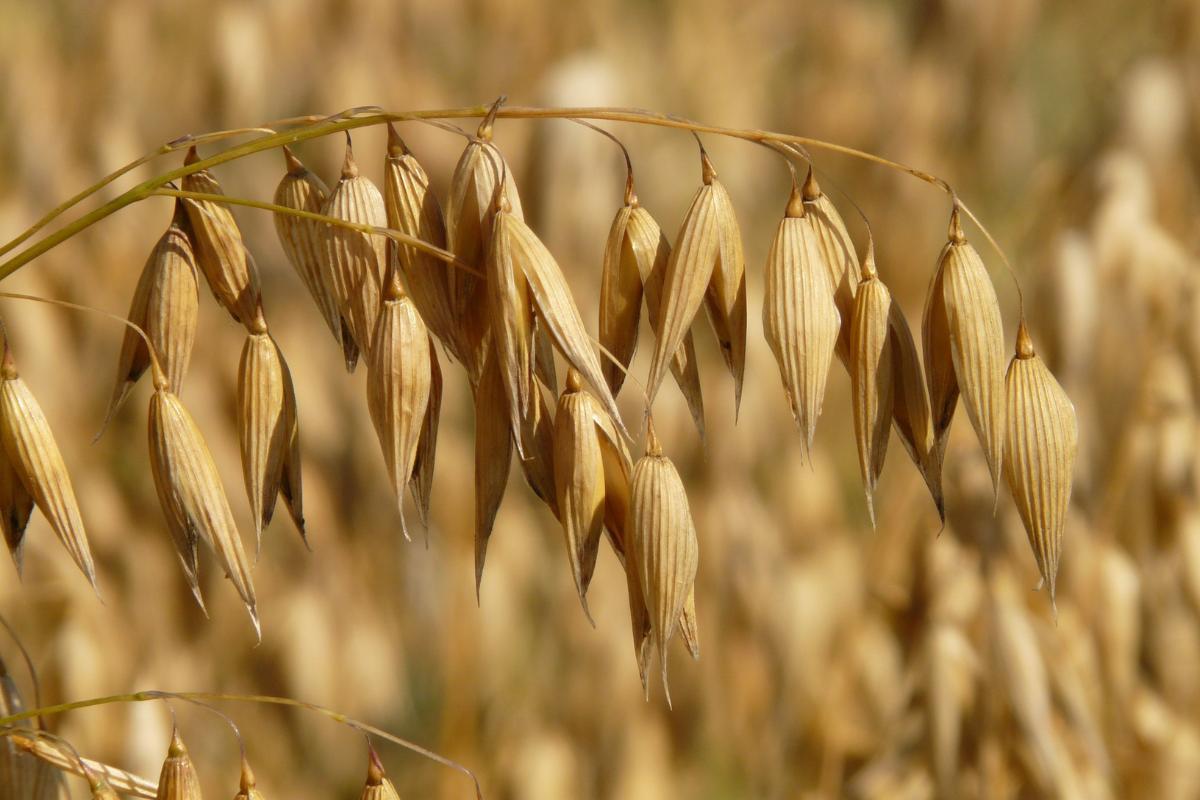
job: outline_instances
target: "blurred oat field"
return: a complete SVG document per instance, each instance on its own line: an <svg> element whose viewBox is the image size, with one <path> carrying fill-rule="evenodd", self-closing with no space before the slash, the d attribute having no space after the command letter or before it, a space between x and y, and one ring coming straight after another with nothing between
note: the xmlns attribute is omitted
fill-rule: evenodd
<svg viewBox="0 0 1200 800"><path fill-rule="evenodd" d="M0 242L108 171L177 136L371 104L398 111L487 103L502 93L518 104L638 106L718 124L817 136L907 162L951 181L1010 253L1038 348L1077 405L1081 445L1054 620L1008 492L994 514L988 469L961 412L944 466L948 519L943 531L919 476L895 441L874 501L880 525L871 531L859 481L846 372L834 365L811 463L801 462L800 441L761 331L762 266L788 192L787 172L766 148L705 138L736 206L746 244L750 336L740 422L734 423L731 384L709 333L698 334L709 442L702 453L682 399L668 380L655 409L658 432L687 483L701 548L697 600L703 658L672 653L672 711L657 690L644 702L630 645L624 573L604 546L589 599L596 629L581 614L556 522L515 473L495 527L478 606L473 586L472 403L461 368L448 367L429 543L405 542L365 405L363 370L349 377L303 286L285 260L268 214L234 210L262 275L265 304L297 385L311 554L278 512L254 571L264 632L261 646L211 559L201 567L210 620L194 605L180 573L148 473L144 384L93 446L111 389L121 330L95 317L0 299L23 376L41 401L65 454L87 522L104 603L98 602L39 516L30 524L23 580L0 564L0 608L34 656L46 703L149 688L285 695L335 708L411 739L473 768L489 798L1190 798L1200 796L1200 54L1200 7L1190 0L1138 4L944 0L734 3L727 0L388 3L382 0L171 3L0 0ZM611 142L563 121L500 120L495 135L514 169L529 222L558 258L593 332L605 235L623 193L623 166ZM847 196L870 218L883 277L916 329L950 211L944 196L914 179L824 154L825 184L861 245L866 233ZM126 209L4 281L4 288L126 312L141 265L172 212L159 198ZM266 797L356 796L367 760L359 737L320 718L271 708L232 706ZM243 534L252 532L234 428L239 330L202 289L200 335L182 396L208 436ZM51 725L89 757L155 777L169 739L170 715L159 704L72 711ZM699 179L693 140L680 132L611 125L632 151L641 199L672 237ZM207 797L237 792L237 745L218 718L176 705ZM469 797L463 777L402 750L380 749L402 797ZM462 139L410 122L402 130L443 199ZM268 200L284 169L271 152L214 170L228 193ZM995 253L981 248L1003 306L1008 344L1015 335L1017 292ZM299 148L307 165L332 184L344 144L335 136ZM375 128L355 133L362 172L379 182L385 135ZM651 349L645 335L632 371L644 379ZM636 389L621 395L627 420L640 418ZM16 650L0 645L6 663L19 675Z"/></svg>

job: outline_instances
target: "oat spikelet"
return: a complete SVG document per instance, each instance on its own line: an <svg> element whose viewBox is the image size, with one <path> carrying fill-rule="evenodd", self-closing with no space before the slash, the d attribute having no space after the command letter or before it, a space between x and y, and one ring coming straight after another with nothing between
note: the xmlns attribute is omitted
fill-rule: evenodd
<svg viewBox="0 0 1200 800"><path fill-rule="evenodd" d="M503 193L515 218L523 219L521 203L512 173L499 150L491 141L491 120L485 119L473 141L466 147L457 164L451 179L445 219L449 249L460 259L484 272L483 266L492 232L493 217L491 213L496 187L503 179ZM486 358L487 341L487 289L485 280L464 270L452 269L447 274L452 311L459 331L459 351L474 385L480 380Z"/></svg>
<svg viewBox="0 0 1200 800"><path fill-rule="evenodd" d="M741 234L732 201L726 189L716 177L716 173L702 147L701 152L704 169L704 182L712 187L711 200L716 223L717 255L705 297L705 304L725 362L734 380L735 392L735 418L739 409L745 366L747 314L745 263Z"/></svg>
<svg viewBox="0 0 1200 800"><path fill-rule="evenodd" d="M694 584L689 590L679 621L680 632L684 640L686 646L694 660L698 660L700 655L699 629L695 605Z"/></svg>
<svg viewBox="0 0 1200 800"><path fill-rule="evenodd" d="M388 150L384 168L384 201L389 226L405 234L444 248L446 244L446 229L441 208L430 186L427 174L393 127L388 125ZM449 275L455 268L409 246L392 242L406 287L419 313L431 331L455 355L458 334L451 303Z"/></svg>
<svg viewBox="0 0 1200 800"><path fill-rule="evenodd" d="M295 388L287 362L276 344L282 368L284 389L284 411L282 421L285 443L283 468L280 483L280 490L293 522L306 547L309 547L303 510L303 499L300 452L299 419Z"/></svg>
<svg viewBox="0 0 1200 800"><path fill-rule="evenodd" d="M642 274L649 274L657 248L657 241L649 242L631 235L630 220L639 207L631 172L628 178L624 205L618 211L611 224L602 259L598 336L600 342L627 370L636 351L643 290ZM609 388L614 396L618 394L625 378L625 371L606 359L602 363L602 370ZM647 251L645 244L650 244L652 249Z"/></svg>
<svg viewBox="0 0 1200 800"><path fill-rule="evenodd" d="M285 255L306 286L335 340L342 349L347 364L354 364L358 358L357 347L342 316L323 267L326 256L327 238L331 229L316 221L277 212L274 216L275 228ZM273 203L289 208L314 213L321 213L328 196L327 188L321 179L306 168L286 145L283 150L288 170L276 189Z"/></svg>
<svg viewBox="0 0 1200 800"><path fill-rule="evenodd" d="M849 366L850 342L850 327L846 322L852 315L855 295L862 276L854 244L837 209L821 189L811 166L803 187L805 216L811 223L820 257L819 261L826 269L834 295L834 300L843 323L839 333L836 352L843 364Z"/></svg>
<svg viewBox="0 0 1200 800"><path fill-rule="evenodd" d="M524 273L540 326L544 325L552 342L568 363L580 373L623 434L627 436L616 402L603 376L598 355L593 347L566 281L558 265L543 243L519 217L506 211L502 205L495 216L495 236L510 251L514 267Z"/></svg>
<svg viewBox="0 0 1200 800"><path fill-rule="evenodd" d="M533 312L524 266L520 261L523 252L519 250L513 231L514 225L506 224L512 218L511 207L501 195L496 201L499 205L493 224L493 234L486 255L487 298L492 338L505 388L511 428L517 439L518 456L527 458L520 433L522 419L530 416L533 389Z"/></svg>
<svg viewBox="0 0 1200 800"><path fill-rule="evenodd" d="M675 633L696 577L698 565L698 543L685 491L678 473L669 459L664 456L651 422L648 427L646 453L634 466L631 487L631 502L626 529L630 537L630 551L635 552L639 582L648 612L655 646L659 653L664 691L670 704L667 676L668 646Z"/></svg>
<svg viewBox="0 0 1200 800"><path fill-rule="evenodd" d="M387 261L386 238L328 225L325 231L325 278L353 339L363 356L369 358L372 336L379 311L382 280ZM387 217L383 197L376 186L367 178L359 173L348 136L341 178L328 197L322 210L324 215L351 222L379 227L387 227ZM348 357L346 366L352 370L354 365Z"/></svg>
<svg viewBox="0 0 1200 800"><path fill-rule="evenodd" d="M201 792L198 776L187 749L176 727L173 731L167 755L161 769L156 796L156 800L201 800Z"/></svg>
<svg viewBox="0 0 1200 800"><path fill-rule="evenodd" d="M521 420L521 426L515 437L521 444L525 457L518 459L527 483L537 498L543 502L557 519L560 515L554 468L554 417L542 391L535 385L533 391L532 413Z"/></svg>
<svg viewBox="0 0 1200 800"><path fill-rule="evenodd" d="M792 413L804 436L805 453L811 451L817 420L821 411L829 367L842 324L820 251L814 225L808 218L798 188L793 186L784 218L780 223L767 260L763 318L764 333L777 362Z"/></svg>
<svg viewBox="0 0 1200 800"><path fill-rule="evenodd" d="M286 484L294 513L298 511L299 485L298 458L298 429L294 395L282 354L267 330L266 324L260 316L255 322L245 341L240 360L238 382L238 428L244 480L254 520L257 547L261 547L262 530L270 523L278 496ZM303 534L302 514L297 524Z"/></svg>
<svg viewBox="0 0 1200 800"><path fill-rule="evenodd" d="M889 343L889 311L892 304L890 294L876 273L873 251L869 249L863 267L863 277L856 294L851 335L851 374L853 415L860 466L872 527L876 522L873 501L873 492L884 462L892 420L894 392L893 353Z"/></svg>
<svg viewBox="0 0 1200 800"><path fill-rule="evenodd" d="M443 376L433 340L430 336L428 343L430 367L430 384L429 397L421 431L416 460L414 464L410 488L422 525L425 529L427 544L431 500L443 390Z"/></svg>
<svg viewBox="0 0 1200 800"><path fill-rule="evenodd" d="M594 418L598 410L589 394L583 391L580 376L573 370L569 370L566 388L559 399L554 428L554 469L558 501L569 561L579 597L585 613L594 626L586 596L595 567L605 515L605 476L604 461Z"/></svg>
<svg viewBox="0 0 1200 800"><path fill-rule="evenodd" d="M943 248L935 271L929 285L922 320L922 339L925 373L930 403L931 416L939 462L943 459L959 395L959 386L951 350L949 324L945 299L944 282L945 267L953 246L949 241Z"/></svg>
<svg viewBox="0 0 1200 800"><path fill-rule="evenodd" d="M73 559L95 589L96 579L94 564L76 497L66 466L44 413L29 388L21 379L6 341L0 371L0 440L4 454L24 489L33 500Z"/></svg>
<svg viewBox="0 0 1200 800"><path fill-rule="evenodd" d="M197 263L218 302L240 323L247 326L254 320L261 308L261 298L257 269L246 248L240 231L230 210L226 205L209 201L184 199L194 238ZM181 186L184 191L216 195L224 194L220 185L207 169L182 177ZM194 145L185 156L185 166L200 160Z"/></svg>
<svg viewBox="0 0 1200 800"><path fill-rule="evenodd" d="M892 302L889 313L889 338L893 361L894 389L893 424L908 454L923 476L941 520L945 522L945 508L941 472L941 455L934 432L926 383L912 334L899 304Z"/></svg>
<svg viewBox="0 0 1200 800"><path fill-rule="evenodd" d="M671 247L656 221L643 207L637 206L631 214L627 227L627 234L638 256L643 278L644 298L649 324L657 337L659 329L659 318L664 280L671 255ZM704 406L692 332L690 327L685 333L681 344L670 361L670 370L685 399L702 443L705 439Z"/></svg>
<svg viewBox="0 0 1200 800"><path fill-rule="evenodd" d="M429 400L431 377L429 336L413 302L400 286L398 275L392 274L374 337L376 344L371 356L367 381L368 407L381 447L400 515L401 529L406 540L410 539L403 509L404 492L412 477Z"/></svg>
<svg viewBox="0 0 1200 800"><path fill-rule="evenodd" d="M1035 352L1023 319L1018 329L1016 353L1009 365L1006 380L1007 415L1008 424L1005 466L1005 476L1027 534L1040 572L1054 605L1062 538L1072 486L1072 477L1077 451L1078 426L1073 404L1040 357Z"/></svg>
<svg viewBox="0 0 1200 800"><path fill-rule="evenodd" d="M490 353L484 361L482 373L475 391L475 560L477 599L479 592L487 548L497 513L506 489L512 456L512 435L509 427L503 382L498 367L498 359Z"/></svg>
<svg viewBox="0 0 1200 800"><path fill-rule="evenodd" d="M127 320L143 329L153 345L173 391L179 393L189 363L197 325L199 296L197 268L189 235L190 228L182 200L177 202L174 219L150 254L138 282ZM105 419L105 427L120 407L137 381L149 366L150 358L146 343L136 331L127 327L122 341L114 390Z"/></svg>
<svg viewBox="0 0 1200 800"><path fill-rule="evenodd" d="M203 609L197 577L196 542L202 539L210 547L246 606L257 634L261 635L250 568L216 465L200 432L190 414L175 395L169 392L163 380L158 382L150 403L148 421L151 467L159 499L173 540L194 596Z"/></svg>
<svg viewBox="0 0 1200 800"><path fill-rule="evenodd" d="M34 506L34 500L22 483L6 453L0 447L0 526L19 577L22 573L24 534Z"/></svg>
<svg viewBox="0 0 1200 800"><path fill-rule="evenodd" d="M387 778L382 763L372 747L369 751L369 757L367 778L359 800L400 800L400 796L391 781Z"/></svg>

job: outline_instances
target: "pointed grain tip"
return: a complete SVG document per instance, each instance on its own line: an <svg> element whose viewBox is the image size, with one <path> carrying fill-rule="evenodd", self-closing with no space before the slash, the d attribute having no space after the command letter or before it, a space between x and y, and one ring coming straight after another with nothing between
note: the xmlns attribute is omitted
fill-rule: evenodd
<svg viewBox="0 0 1200 800"><path fill-rule="evenodd" d="M699 143L702 166L702 180L705 185L711 185L718 177L717 172L701 142Z"/></svg>
<svg viewBox="0 0 1200 800"><path fill-rule="evenodd" d="M803 218L805 214L804 199L799 188L793 180L789 197L785 210L785 218Z"/></svg>
<svg viewBox="0 0 1200 800"><path fill-rule="evenodd" d="M948 237L949 241L955 244L962 244L966 242L966 238L961 223L960 213L957 205L952 209L948 229Z"/></svg>
<svg viewBox="0 0 1200 800"><path fill-rule="evenodd" d="M378 754L372 746L368 744L369 749L368 758L367 786L377 786L382 784L386 773Z"/></svg>
<svg viewBox="0 0 1200 800"><path fill-rule="evenodd" d="M253 772L244 754L241 759L240 786L241 792L248 795L251 789L255 788L256 784L256 780Z"/></svg>
<svg viewBox="0 0 1200 800"><path fill-rule="evenodd" d="M1028 331L1024 318L1022 317L1019 323L1016 340L1016 354L1018 358L1025 359L1032 358L1035 354L1033 343Z"/></svg>
<svg viewBox="0 0 1200 800"><path fill-rule="evenodd" d="M191 145L185 155L184 164L189 165L193 164L201 160L198 154L196 146Z"/></svg>
<svg viewBox="0 0 1200 800"><path fill-rule="evenodd" d="M401 136L400 136L393 123L389 122L387 129L387 148L388 156L394 158L399 158L409 154L410 152Z"/></svg>
<svg viewBox="0 0 1200 800"><path fill-rule="evenodd" d="M185 757L188 755L188 751L181 737L179 730L177 726L173 726L171 737L168 750L168 758L174 758Z"/></svg>
<svg viewBox="0 0 1200 800"><path fill-rule="evenodd" d="M288 146L284 145L282 148L287 168L288 174L294 176L302 176L308 171L303 164Z"/></svg>
<svg viewBox="0 0 1200 800"><path fill-rule="evenodd" d="M816 178L814 169L810 164L803 187L803 196L805 201L815 201L821 197L822 191Z"/></svg>
<svg viewBox="0 0 1200 800"><path fill-rule="evenodd" d="M652 417L647 417L647 428L646 455L656 457L660 457L663 453L660 442L656 434Z"/></svg>
<svg viewBox="0 0 1200 800"><path fill-rule="evenodd" d="M358 165L354 158L352 142L350 134L347 130L346 135L346 146L344 160L341 173L342 179L350 179L358 177L359 173Z"/></svg>

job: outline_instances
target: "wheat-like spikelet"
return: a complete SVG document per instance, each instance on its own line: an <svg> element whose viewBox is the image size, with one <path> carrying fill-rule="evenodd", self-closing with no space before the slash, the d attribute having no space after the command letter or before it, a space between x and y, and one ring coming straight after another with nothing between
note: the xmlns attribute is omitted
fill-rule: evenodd
<svg viewBox="0 0 1200 800"><path fill-rule="evenodd" d="M428 344L430 371L430 382L428 400L419 440L416 459L413 467L410 487L417 509L420 520L428 535L430 510L443 391L443 376L433 339L429 337Z"/></svg>
<svg viewBox="0 0 1200 800"><path fill-rule="evenodd" d="M855 295L862 276L855 247L840 214L819 185L814 170L810 167L803 188L805 215L812 227L821 264L826 268L838 312L843 323L839 333L836 351L840 360L848 367L850 351L850 329L846 322L852 315Z"/></svg>
<svg viewBox="0 0 1200 800"><path fill-rule="evenodd" d="M617 212L610 227L603 254L600 284L600 302L598 320L598 338L600 343L613 357L617 363L606 360L601 364L607 385L614 396L618 394L637 347L638 334L643 292L643 272L648 274L655 258L658 248L658 236L650 242L636 236L630 221L640 207L634 190L632 172L628 180L624 205Z"/></svg>

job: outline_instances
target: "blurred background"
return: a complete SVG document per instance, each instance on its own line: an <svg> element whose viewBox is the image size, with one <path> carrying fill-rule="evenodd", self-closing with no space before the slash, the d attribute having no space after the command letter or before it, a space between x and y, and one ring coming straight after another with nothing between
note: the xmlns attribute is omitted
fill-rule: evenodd
<svg viewBox="0 0 1200 800"><path fill-rule="evenodd" d="M149 688L281 694L333 707L421 743L475 769L489 798L1200 797L1200 522L1196 469L1199 388L1200 6L1189 0L1137 4L988 0L849 0L837 3L594 0L585 4L448 0L402 4L378 0L170 3L0 0L0 241L9 239L54 205L113 169L179 135L372 104L395 110L476 105L506 93L514 104L639 106L713 123L818 136L912 164L949 180L1004 244L1022 286L1035 343L1077 405L1081 446L1054 619L1007 491L994 514L986 465L961 411L944 467L949 521L943 531L918 474L894 440L876 499L879 529L870 530L858 475L845 371L834 364L812 464L807 463L761 330L762 264L788 195L787 170L766 149L709 137L705 143L737 206L746 246L750 304L748 375L740 421L734 425L731 383L705 325L697 329L710 437L703 453L676 389L665 386L655 414L666 449L686 478L701 547L697 599L703 658L672 652L672 712L656 686L644 702L631 646L623 573L605 546L590 595L595 630L579 611L558 525L514 473L492 539L479 605L473 588L471 395L460 368L448 366L429 544L404 542L365 404L363 371L347 377L339 354L262 211L234 211L263 276L266 312L298 385L310 554L279 511L254 572L264 630L261 646L211 558L201 564L211 620L191 602L147 470L145 380L102 439L92 445L110 393L122 331L98 317L0 300L19 366L55 428L88 523L104 602L98 602L38 513L28 528L24 580L0 563L0 609L30 649L49 703ZM595 325L600 255L624 185L620 155L609 141L564 121L499 122L495 136L516 171L528 218L562 263L589 326ZM829 191L861 246L865 230L850 200L872 221L884 280L918 329L926 285L947 232L948 200L925 183L841 157L817 154ZM126 312L142 263L171 216L171 201L159 198L122 211L4 281L4 287ZM270 708L232 706L266 797L354 797L367 762L360 737L320 717ZM248 544L251 530L233 429L240 330L202 288L201 332L182 396L208 438ZM76 711L51 722L86 755L155 777L167 744L171 717L159 703ZM680 132L610 125L631 148L641 199L672 238L700 177L694 141ZM236 793L237 746L217 717L176 704L208 797ZM396 748L379 746L402 797L470 797L464 777ZM284 165L270 152L215 170L226 192L269 201ZM462 139L410 123L402 131L443 197ZM999 292L1010 343L1018 320L1015 286L994 253L980 246ZM337 137L303 145L298 153L331 184L344 146ZM382 174L383 134L364 130L354 140L364 174ZM648 335L634 364L638 376L648 369ZM625 390L622 404L637 419L637 391Z"/></svg>

